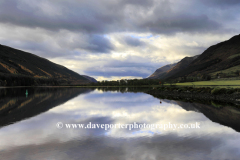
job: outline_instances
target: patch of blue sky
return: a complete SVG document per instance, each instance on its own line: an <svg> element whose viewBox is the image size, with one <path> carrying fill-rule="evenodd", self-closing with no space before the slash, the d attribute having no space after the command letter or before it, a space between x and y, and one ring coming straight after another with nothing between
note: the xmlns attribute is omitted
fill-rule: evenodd
<svg viewBox="0 0 240 160"><path fill-rule="evenodd" d="M106 34L104 34L103 37L110 39L110 36Z"/></svg>
<svg viewBox="0 0 240 160"><path fill-rule="evenodd" d="M151 134L152 135L157 134L161 134L161 132L157 131L153 131L150 130L146 131L138 131L132 132L133 135L146 134Z"/></svg>
<svg viewBox="0 0 240 160"><path fill-rule="evenodd" d="M155 37L153 38L158 38L160 36L153 36L152 34L145 36L140 36L133 34L129 35L133 38L144 39L149 39Z"/></svg>

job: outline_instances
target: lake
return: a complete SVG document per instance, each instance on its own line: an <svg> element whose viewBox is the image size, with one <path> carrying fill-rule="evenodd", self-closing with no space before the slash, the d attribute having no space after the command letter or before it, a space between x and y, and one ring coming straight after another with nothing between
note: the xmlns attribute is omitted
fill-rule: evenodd
<svg viewBox="0 0 240 160"><path fill-rule="evenodd" d="M35 88L14 88L0 89L0 159L7 160L107 160L189 160L223 159L236 160L240 158L240 109L226 105L221 107L215 107L214 105L155 98L151 95L144 93L147 88L100 88L96 89L90 88L50 88L39 87Z"/></svg>

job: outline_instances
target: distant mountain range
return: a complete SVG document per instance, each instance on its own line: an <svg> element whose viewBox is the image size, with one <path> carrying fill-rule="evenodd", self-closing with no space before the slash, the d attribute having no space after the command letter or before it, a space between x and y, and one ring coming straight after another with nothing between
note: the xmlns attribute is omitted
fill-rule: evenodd
<svg viewBox="0 0 240 160"><path fill-rule="evenodd" d="M97 80L91 77L86 75L82 75L82 76L90 81L95 83L96 81L97 83Z"/></svg>
<svg viewBox="0 0 240 160"><path fill-rule="evenodd" d="M176 64L172 64L164 66L158 69L150 76L147 78L154 79L172 79L185 76L188 77L193 77L199 75L197 74L215 76L219 73L229 74L239 74L240 70L240 35L237 35L226 41L217 44L210 47L201 54L193 57L186 57L184 58Z"/></svg>
<svg viewBox="0 0 240 160"><path fill-rule="evenodd" d="M37 56L33 54L29 53L6 46L0 45L0 86L11 86L34 85L73 85L84 84L93 82L97 82L94 78L87 76L80 75L77 73L63 66L54 63L44 58Z"/></svg>

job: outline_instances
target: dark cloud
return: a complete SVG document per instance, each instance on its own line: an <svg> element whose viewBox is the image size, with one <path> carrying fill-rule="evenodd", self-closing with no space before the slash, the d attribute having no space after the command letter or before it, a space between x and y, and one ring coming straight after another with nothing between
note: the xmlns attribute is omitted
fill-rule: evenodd
<svg viewBox="0 0 240 160"><path fill-rule="evenodd" d="M9 46L36 54L40 56L46 57L49 58L60 57L65 56L82 54L89 53L97 54L98 53L110 53L111 50L114 50L114 46L108 38L107 38L103 35L93 35L80 34L75 36L73 39L71 36L61 37L63 36L57 37L53 39L48 39L48 41L42 41L40 44L37 39L27 40L23 40L20 36L19 39L5 40L0 40L0 43ZM76 51L79 50L81 51Z"/></svg>
<svg viewBox="0 0 240 160"><path fill-rule="evenodd" d="M154 0L121 0L118 2L122 5L128 5L141 6L146 7L154 5Z"/></svg>
<svg viewBox="0 0 240 160"><path fill-rule="evenodd" d="M130 36L126 36L125 38L124 36L124 41L127 45L135 47L142 46L146 45L145 44L144 42L137 38L134 38Z"/></svg>
<svg viewBox="0 0 240 160"><path fill-rule="evenodd" d="M78 33L80 34L74 34L76 35L63 38L57 38L55 43L57 43L60 47L64 46L63 50L66 46L69 50L69 51L74 50L82 50L81 52L91 53L95 54L96 53L110 53L111 50L114 50L114 46L110 40L106 37L104 35L88 34L82 34Z"/></svg>
<svg viewBox="0 0 240 160"><path fill-rule="evenodd" d="M211 19L207 14L209 13L202 12L202 8L190 8L186 7L186 9L180 11L175 9L177 4L171 3L167 0L156 1L150 0L129 0L112 1L110 2L106 0L96 1L91 0L77 1L72 0L68 1L50 1L42 0L37 3L29 3L29 1L9 1L5 0L1 2L0 11L0 22L5 23L34 28L38 27L50 30L55 30L64 29L72 31L84 32L94 34L128 31L139 32L151 32L161 34L170 34L178 32L208 32L222 29L223 27L216 17ZM223 5L228 3L221 1ZM237 3L237 1L232 1L231 3ZM185 6L178 6L181 7L185 7Z"/></svg>
<svg viewBox="0 0 240 160"><path fill-rule="evenodd" d="M177 14L165 16L156 16L160 13L156 13L151 20L150 18L140 25L142 29L143 28L149 28L150 31L156 33L170 34L180 32L187 32L191 33L192 32L196 32L200 33L203 32L207 32L217 30L221 28L221 24L220 24L214 20L209 19L209 17L205 15L197 15L181 14L177 15Z"/></svg>
<svg viewBox="0 0 240 160"><path fill-rule="evenodd" d="M230 7L238 5L240 5L240 1L238 0L202 0L200 1L207 5L215 7L222 7L227 8L225 7Z"/></svg>
<svg viewBox="0 0 240 160"><path fill-rule="evenodd" d="M90 35L88 42L89 45L85 47L82 47L85 49L92 52L103 53L107 53L112 50L114 49L114 48L113 44L109 41L109 39L101 35Z"/></svg>
<svg viewBox="0 0 240 160"><path fill-rule="evenodd" d="M107 24L113 23L113 18L117 18L117 15L114 17L107 14L101 13L101 9L105 8L97 8L89 1L87 1L91 3L87 3L81 2L77 3L76 1L68 1L68 3L63 1L53 1L48 3L47 1L39 1L37 5L31 4L23 3L27 1L3 1L0 7L0 21L4 23L8 23L28 27L39 27L51 30L55 30L64 29L75 31L94 32L103 32L108 25ZM48 8L49 10L52 8L56 8L55 13L47 10ZM41 2L46 5L41 6Z"/></svg>

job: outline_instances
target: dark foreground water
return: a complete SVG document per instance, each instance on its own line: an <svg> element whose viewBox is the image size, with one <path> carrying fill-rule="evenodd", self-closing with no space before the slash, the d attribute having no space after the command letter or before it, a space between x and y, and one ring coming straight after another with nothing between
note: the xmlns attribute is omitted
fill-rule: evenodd
<svg viewBox="0 0 240 160"><path fill-rule="evenodd" d="M240 110L228 106L217 108L212 105L166 100L167 99L160 100L152 96L133 89L114 89L111 91L95 89L77 88L28 88L28 95L26 96L26 88L13 89L0 89L0 159L3 160L169 160L192 160L223 159L236 160L240 159ZM142 128L138 128L130 130L125 128L114 128L106 130L100 128L90 129L80 128L70 129L66 128L66 124L90 124L130 124L135 122L137 124L178 124L200 124L200 128L185 129L161 128L156 129ZM62 129L57 128L62 124L64 125Z"/></svg>

